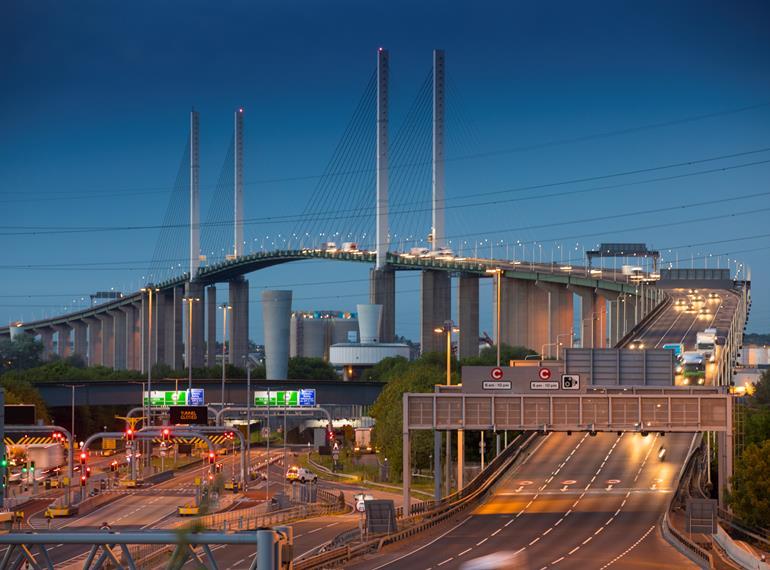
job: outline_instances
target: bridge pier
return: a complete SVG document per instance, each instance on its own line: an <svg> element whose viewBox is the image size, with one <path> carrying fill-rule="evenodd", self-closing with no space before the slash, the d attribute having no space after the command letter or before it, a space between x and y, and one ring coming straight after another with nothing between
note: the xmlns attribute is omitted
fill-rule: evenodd
<svg viewBox="0 0 770 570"><path fill-rule="evenodd" d="M86 320L88 332L88 365L91 366L102 365L102 321L94 316Z"/></svg>
<svg viewBox="0 0 770 570"><path fill-rule="evenodd" d="M206 288L206 326L207 330L206 339L206 366L212 367L216 364L217 342L217 329L216 325L217 313L217 290L215 284Z"/></svg>
<svg viewBox="0 0 770 570"><path fill-rule="evenodd" d="M141 305L133 304L126 316L127 320L127 333L129 340L127 347L127 358L128 368L135 370L142 370L143 366L142 331Z"/></svg>
<svg viewBox="0 0 770 570"><path fill-rule="evenodd" d="M42 353L42 357L43 361L49 360L53 354L53 336L54 330L50 328L45 327L45 328L34 329L34 333L40 336L41 341L43 348Z"/></svg>
<svg viewBox="0 0 770 570"><path fill-rule="evenodd" d="M545 344L546 351L543 357L555 356L561 352L556 348L561 338L568 337L573 328L573 293L564 286L538 281L534 285L548 293L546 308L548 314L542 320L542 306L536 309L540 314L534 318L538 321L545 320L547 327L546 342L532 347L536 351L540 352Z"/></svg>
<svg viewBox="0 0 770 570"><path fill-rule="evenodd" d="M114 324L114 319L110 313L104 313L96 316L101 322L101 360L100 364L110 368L114 368L115 345Z"/></svg>
<svg viewBox="0 0 770 570"><path fill-rule="evenodd" d="M87 362L88 356L88 328L87 323L81 320L70 322L74 332L73 339L73 350L74 354L81 357L85 363Z"/></svg>
<svg viewBox="0 0 770 570"><path fill-rule="evenodd" d="M479 356L479 277L474 275L460 275L458 286L458 325L460 329L458 347L459 358Z"/></svg>
<svg viewBox="0 0 770 570"><path fill-rule="evenodd" d="M555 286L554 293L553 311L551 310L550 293L544 284L537 285L533 282L503 277L501 283L500 342L512 346L522 346L540 352L546 344L550 343L551 329L555 331L559 330L562 312L570 304L566 299L562 300L560 295L566 295L559 286ZM496 327L496 295L493 295L493 327Z"/></svg>
<svg viewBox="0 0 770 570"><path fill-rule="evenodd" d="M370 270L370 293L369 297L370 303L382 305L382 317L380 327L380 342L385 343L390 343L395 341L395 312L396 302L395 271L387 267L380 269L374 268Z"/></svg>
<svg viewBox="0 0 770 570"><path fill-rule="evenodd" d="M421 316L420 333L421 353L425 354L429 352L445 352L445 340L442 335L435 334L434 329L442 326L444 322L451 319L451 276L446 271L424 270L421 275Z"/></svg>
<svg viewBox="0 0 770 570"><path fill-rule="evenodd" d="M54 327L57 334L57 353L60 358L67 358L70 354L70 345L69 343L71 327L67 324L62 324Z"/></svg>
<svg viewBox="0 0 770 570"><path fill-rule="evenodd" d="M113 360L112 367L117 370L124 370L128 368L127 363L127 343L128 337L126 329L126 315L124 311L119 310L109 312L113 322L112 343Z"/></svg>
<svg viewBox="0 0 770 570"><path fill-rule="evenodd" d="M592 287L572 286L568 286L572 291L581 298L580 330L581 346L584 348L601 348L606 347L606 299L597 293L596 289Z"/></svg>
<svg viewBox="0 0 770 570"><path fill-rule="evenodd" d="M229 303L232 308L229 324L229 340L230 344L229 359L229 363L239 367L244 365L243 359L248 354L249 338L249 282L243 278L229 282Z"/></svg>
<svg viewBox="0 0 770 570"><path fill-rule="evenodd" d="M190 332L185 339L185 350L187 365L196 368L200 368L204 366L204 357L205 333L204 320L205 308L204 289L202 285L192 282L187 282L185 286L187 297L200 299L196 302L192 302L192 323L191 346L187 346L190 340Z"/></svg>
<svg viewBox="0 0 770 570"><path fill-rule="evenodd" d="M181 285L171 289L159 292L156 298L157 304L157 332L154 336L156 340L156 350L157 362L162 362L176 370L182 369L184 365L182 356L184 347L183 338L183 307L182 299L184 295L184 289Z"/></svg>

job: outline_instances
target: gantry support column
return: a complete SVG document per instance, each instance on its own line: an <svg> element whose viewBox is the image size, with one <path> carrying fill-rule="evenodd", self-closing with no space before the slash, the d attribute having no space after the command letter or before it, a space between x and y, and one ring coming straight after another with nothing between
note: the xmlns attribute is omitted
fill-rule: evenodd
<svg viewBox="0 0 770 570"><path fill-rule="evenodd" d="M96 314L96 318L101 321L101 328L102 354L101 365L111 368L115 368L115 346L114 319L112 315L108 313Z"/></svg>
<svg viewBox="0 0 770 570"><path fill-rule="evenodd" d="M54 327L57 334L57 353L60 358L67 358L70 354L70 334L71 328L69 324L62 324Z"/></svg>
<svg viewBox="0 0 770 570"><path fill-rule="evenodd" d="M86 320L88 328L88 365L91 366L102 365L102 321L94 316Z"/></svg>
<svg viewBox="0 0 770 570"><path fill-rule="evenodd" d="M187 362L186 365L190 365L194 368L200 368L204 366L205 335L204 316L205 312L204 301L204 290L203 286L197 283L186 282L186 296L189 298L196 298L200 301L192 301L192 343L190 347L186 347ZM185 339L185 345L187 345L189 336L189 332Z"/></svg>
<svg viewBox="0 0 770 570"><path fill-rule="evenodd" d="M460 330L458 348L460 358L478 356L479 352L479 277L472 275L460 275L458 289L458 325Z"/></svg>
<svg viewBox="0 0 770 570"><path fill-rule="evenodd" d="M217 345L217 290L215 284L206 288L206 326L207 330L206 347L206 366L211 367L216 365Z"/></svg>
<svg viewBox="0 0 770 570"><path fill-rule="evenodd" d="M424 270L421 276L421 310L420 333L421 353L425 354L429 352L446 352L444 336L434 333L434 328L443 326L444 322L451 319L451 277L447 271Z"/></svg>
<svg viewBox="0 0 770 570"><path fill-rule="evenodd" d="M88 356L88 327L86 322L78 320L70 323L74 331L73 338L73 350L74 354L82 358L83 362L87 362Z"/></svg>
<svg viewBox="0 0 770 570"><path fill-rule="evenodd" d="M241 279L229 281L229 303L232 308L229 326L229 340L230 344L229 359L229 363L238 366L244 366L244 359L248 353L249 347L249 284L247 280Z"/></svg>
<svg viewBox="0 0 770 570"><path fill-rule="evenodd" d="M125 312L120 310L109 312L113 322L112 331L112 346L113 360L112 367L117 370L122 370L127 369L127 351L126 316Z"/></svg>
<svg viewBox="0 0 770 570"><path fill-rule="evenodd" d="M385 343L390 343L395 341L395 320L396 300L395 271L387 267L380 269L370 269L370 303L382 305L383 308L380 329L380 342Z"/></svg>

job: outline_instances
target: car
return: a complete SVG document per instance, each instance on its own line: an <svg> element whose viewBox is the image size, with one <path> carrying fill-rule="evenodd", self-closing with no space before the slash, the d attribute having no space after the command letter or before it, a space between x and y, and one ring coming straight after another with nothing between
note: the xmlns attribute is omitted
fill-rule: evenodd
<svg viewBox="0 0 770 570"><path fill-rule="evenodd" d="M628 348L632 350L642 350L646 347L642 339L636 338L638 339L635 339L629 343Z"/></svg>
<svg viewBox="0 0 770 570"><path fill-rule="evenodd" d="M313 482L313 483L317 482L317 475L307 469L301 467L295 466L291 466L287 471L286 476L286 480L290 482L298 481L302 483Z"/></svg>
<svg viewBox="0 0 770 570"><path fill-rule="evenodd" d="M688 303L686 298L677 298L675 302L675 307L679 308L683 308L687 306Z"/></svg>
<svg viewBox="0 0 770 570"><path fill-rule="evenodd" d="M663 445L659 449L658 453L658 457L660 461L664 461L666 456L667 450Z"/></svg>
<svg viewBox="0 0 770 570"><path fill-rule="evenodd" d="M710 292L707 297L709 301L717 301L721 298L719 294L714 292Z"/></svg>

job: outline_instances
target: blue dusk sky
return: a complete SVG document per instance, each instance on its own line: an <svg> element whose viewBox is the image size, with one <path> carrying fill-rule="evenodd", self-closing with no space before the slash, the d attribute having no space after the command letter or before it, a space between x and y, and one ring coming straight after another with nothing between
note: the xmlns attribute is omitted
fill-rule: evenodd
<svg viewBox="0 0 770 570"><path fill-rule="evenodd" d="M83 306L94 291L134 291L147 280L153 257L184 267L184 234L160 239L159 225L184 218L184 173L176 180L188 134L190 108L201 112L201 217L230 204L228 155L235 108L245 108L244 166L247 252L273 248L297 230L296 215L323 211L307 228L309 242L343 229L364 245L367 219L338 214L366 204L366 217L374 206L371 141L375 116L366 113L351 121L360 100L368 111L367 89L380 45L389 50L391 66L391 120L394 250L420 244L429 231L430 173L421 157L429 153L429 109L424 103L434 47L446 50L448 83L446 171L447 235L457 253L532 258L578 263L583 251L600 242L643 242L664 252L663 265L725 267L751 269L754 301L748 330L770 333L770 5L765 1L491 2L402 1L114 1L66 1L4 2L0 17L0 322L34 320ZM349 311L368 299L368 265L310 261L288 264L251 274L251 339L262 342L261 289L292 289L297 310L334 309ZM414 272L398 276L397 334L418 340L419 278ZM491 331L491 281L483 280L481 329ZM330 163L338 147L347 158ZM170 196L179 198L167 215Z"/></svg>

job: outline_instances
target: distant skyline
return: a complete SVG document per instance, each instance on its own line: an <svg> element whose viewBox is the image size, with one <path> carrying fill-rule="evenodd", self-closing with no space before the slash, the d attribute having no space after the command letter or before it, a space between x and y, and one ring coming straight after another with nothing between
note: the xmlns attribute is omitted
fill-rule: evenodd
<svg viewBox="0 0 770 570"><path fill-rule="evenodd" d="M92 292L114 289L130 293L140 287L152 259L186 141L191 107L201 113L201 215L206 217L228 149L235 108L245 108L246 217L263 219L246 227L252 248L259 249L277 227L263 218L301 215L351 118L372 73L378 46L389 49L391 61L391 141L395 137L430 68L433 48L445 49L454 116L448 117L447 223L454 249L490 248L485 239L507 242L510 256L517 256L515 241L543 244L544 259L572 257L600 242L643 242L664 252L666 260L709 256L710 267L734 258L752 268L754 302L747 330L770 333L770 94L770 7L764 2L552 2L518 6L504 1L475 5L434 1L349 2L132 2L12 3L4 8L0 26L0 195L1 208L0 324L61 314L63 307L80 307ZM293 310L355 310L355 304L369 300L367 265L299 261L251 274L251 339L262 343L260 289L293 289ZM398 274L396 333L419 340L419 284L415 274ZM399 196L409 204L429 198L431 180L422 178ZM491 333L491 280L484 280L480 329ZM83 227L154 226L146 229L83 231ZM426 216L417 213L413 227L427 235Z"/></svg>

